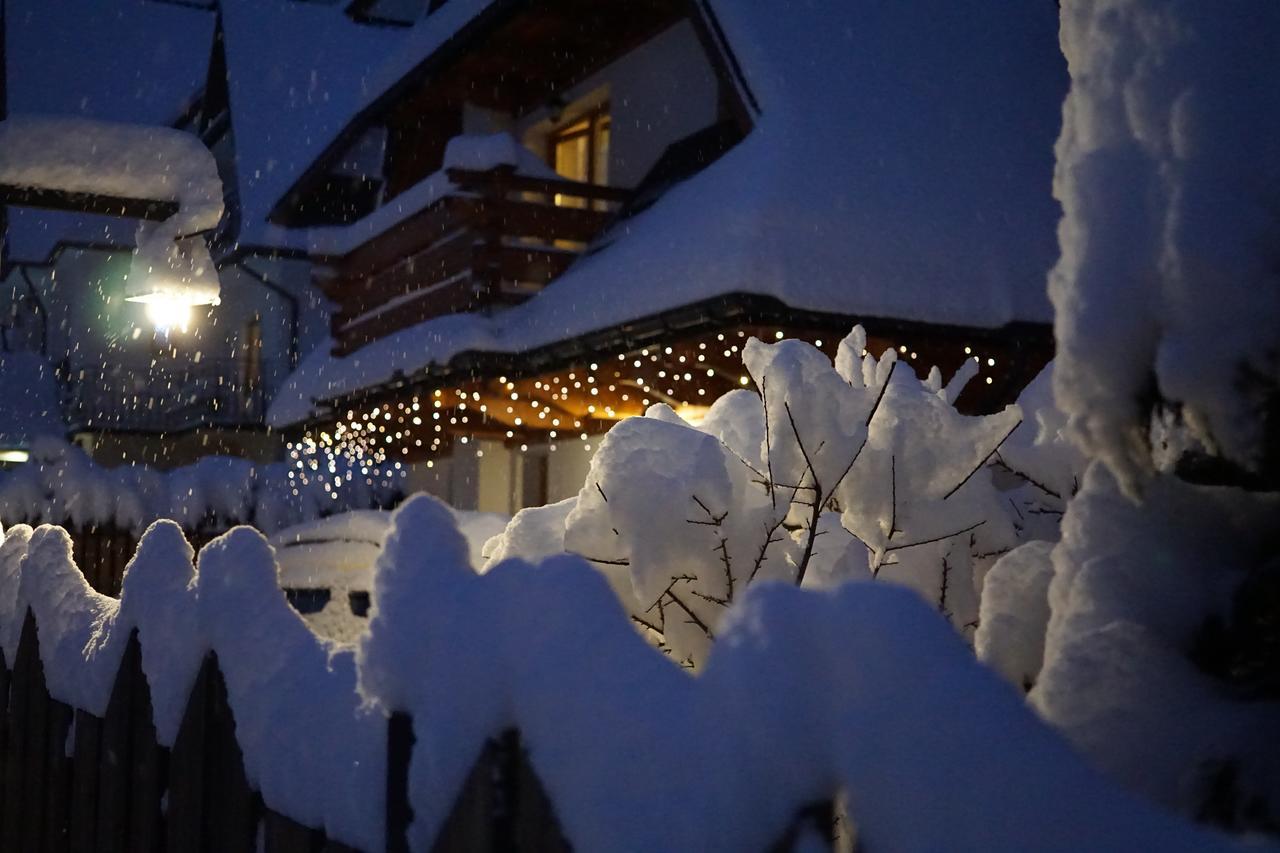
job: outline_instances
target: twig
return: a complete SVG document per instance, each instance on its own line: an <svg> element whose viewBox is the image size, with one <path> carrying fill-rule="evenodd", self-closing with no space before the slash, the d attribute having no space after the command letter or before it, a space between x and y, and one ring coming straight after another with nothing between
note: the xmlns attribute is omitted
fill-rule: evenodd
<svg viewBox="0 0 1280 853"><path fill-rule="evenodd" d="M1000 440L996 445L959 483L943 496L943 500L948 499L967 483L970 478L985 466L987 462L999 449L1012 433L1023 422L1020 418L1014 425Z"/></svg>
<svg viewBox="0 0 1280 853"><path fill-rule="evenodd" d="M616 559L596 558L584 555L584 558L590 562L605 565L626 566L630 566L630 563L628 559Z"/></svg>
<svg viewBox="0 0 1280 853"><path fill-rule="evenodd" d="M889 547L885 549L885 553L907 549L927 544L939 542L971 531L984 524L986 520L984 519L968 527L958 531L924 540Z"/></svg>
<svg viewBox="0 0 1280 853"><path fill-rule="evenodd" d="M692 623L698 626L710 640L714 640L714 635L710 628L675 594L674 590L669 588L666 593L677 606L686 613Z"/></svg>

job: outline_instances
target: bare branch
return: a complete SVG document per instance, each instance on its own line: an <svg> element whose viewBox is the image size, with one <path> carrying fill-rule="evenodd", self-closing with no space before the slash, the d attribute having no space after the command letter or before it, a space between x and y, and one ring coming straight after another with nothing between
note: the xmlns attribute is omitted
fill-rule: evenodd
<svg viewBox="0 0 1280 853"><path fill-rule="evenodd" d="M1020 418L1009 431L1005 434L991 451L954 487L943 496L943 500L948 499L967 483L970 478L985 466L987 462L999 449L1012 433L1022 422Z"/></svg>
<svg viewBox="0 0 1280 853"><path fill-rule="evenodd" d="M710 628L676 595L673 589L668 589L667 594L673 603L686 613L691 623L697 625L704 633L708 639L714 640L714 635Z"/></svg>
<svg viewBox="0 0 1280 853"><path fill-rule="evenodd" d="M958 531L924 540L889 547L885 549L885 553L902 550L946 540L969 532L986 523L984 519L968 527Z"/></svg>

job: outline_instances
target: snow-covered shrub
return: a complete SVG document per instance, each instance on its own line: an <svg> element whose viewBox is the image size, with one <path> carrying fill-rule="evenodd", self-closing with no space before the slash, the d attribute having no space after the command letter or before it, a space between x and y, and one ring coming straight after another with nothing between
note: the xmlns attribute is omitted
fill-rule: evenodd
<svg viewBox="0 0 1280 853"><path fill-rule="evenodd" d="M1280 486L1280 159L1280 78L1276 57L1280 6L1270 0L1244 0L1227 8L1200 0L1063 0L1061 42L1072 78L1057 153L1054 190L1065 211L1059 230L1062 255L1050 278L1050 294L1056 308L1057 364L1055 389L1081 447L1108 464L1132 494L1153 468L1148 432L1153 408L1164 408L1209 452Z"/></svg>
<svg viewBox="0 0 1280 853"><path fill-rule="evenodd" d="M1274 613L1280 594L1274 575L1280 533L1273 522L1280 517L1280 495L1190 485L1168 476L1149 481L1141 506L1126 498L1107 468L1092 467L1064 520L1062 541L1053 551L1044 667L1030 697L1041 714L1065 733L1096 764L1133 787L1194 816L1207 817L1234 826L1280 829L1280 757L1273 748L1280 723L1280 683L1264 661L1276 652L1277 628L1273 621L1241 622L1240 605Z"/></svg>
<svg viewBox="0 0 1280 853"><path fill-rule="evenodd" d="M984 418L961 416L951 403L974 371L965 368L945 388L936 368L921 381L888 350L880 359L866 354L864 332L859 326L841 343L834 364L817 349L794 339L768 345L752 338L744 349L744 363L760 391L739 390L716 401L700 425L688 424L666 405L653 406L645 417L622 421L605 436L577 500L518 514L503 536L490 545L491 562L510 556L533 558L565 550L585 556L605 574L635 621L679 660L693 666L703 659L724 613L747 585L766 578L819 588L857 577L899 582L918 591L962 629L975 625L982 574L996 557L1016 544L1016 532L985 463L1020 421L1017 406Z"/></svg>
<svg viewBox="0 0 1280 853"><path fill-rule="evenodd" d="M1050 279L1058 346L1053 383L1071 437L1091 462L1062 520L1062 538L1046 560L1044 545L1026 546L1006 556L988 578L977 650L1012 681L1029 684L1034 706L1098 766L1131 786L1193 817L1237 829L1280 832L1280 754L1273 744L1280 722L1280 503L1280 188L1280 65L1276 61L1280 4L1255 0L1224 6L1188 0L1063 0L1061 38L1072 80L1057 155L1055 193L1063 204L1060 259ZM1005 461L1036 478L1010 445ZM1059 485L1042 480L1046 492L1066 496Z"/></svg>

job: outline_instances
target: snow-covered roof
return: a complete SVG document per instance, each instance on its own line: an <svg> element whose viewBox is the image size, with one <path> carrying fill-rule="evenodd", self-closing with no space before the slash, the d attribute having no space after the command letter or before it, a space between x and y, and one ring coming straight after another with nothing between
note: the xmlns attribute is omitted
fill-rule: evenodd
<svg viewBox="0 0 1280 853"><path fill-rule="evenodd" d="M1044 284L1057 253L1055 231L1060 212L1051 194L1053 150L1067 84L1064 61L1057 45L1057 15L1050 3L997 4L938 0L921 5L817 0L779 12L762 4L716 0L716 16L762 112L745 142L614 231L612 246L583 259L530 301L499 314L442 316L379 341L341 360L319 350L306 360L276 398L268 419L278 426L305 419L315 401L351 392L473 350L518 352L738 291L773 296L795 308L991 329L1015 321L1049 322L1052 315Z"/></svg>
<svg viewBox="0 0 1280 853"><path fill-rule="evenodd" d="M37 354L29 352L0 352L0 430L0 448L27 448L33 439L43 436L63 436L67 429L61 414L54 372L47 360Z"/></svg>
<svg viewBox="0 0 1280 853"><path fill-rule="evenodd" d="M173 123L192 102L206 81L215 16L206 11L143 0L56 0L7 0L6 38L9 108L13 113L30 112L72 114L87 118L167 125Z"/></svg>
<svg viewBox="0 0 1280 853"><path fill-rule="evenodd" d="M10 113L39 113L162 126L173 124L195 100L206 82L215 17L208 11L142 0L56 0L7 0L5 41L8 105ZM16 209L12 209L8 238L11 257L18 261L42 261L60 240L131 243L133 223L112 230L107 217Z"/></svg>
<svg viewBox="0 0 1280 853"><path fill-rule="evenodd" d="M352 119L418 60L434 50L491 0L456 0L408 29L358 24L343 13L343 6L280 0L223 0L222 5L242 215L241 242L277 242L283 237L265 223L273 207Z"/></svg>

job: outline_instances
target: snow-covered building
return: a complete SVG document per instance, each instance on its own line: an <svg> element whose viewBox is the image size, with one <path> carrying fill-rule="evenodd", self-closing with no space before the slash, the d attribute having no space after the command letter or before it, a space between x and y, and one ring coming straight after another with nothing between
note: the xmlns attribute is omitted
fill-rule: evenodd
<svg viewBox="0 0 1280 853"><path fill-rule="evenodd" d="M5 349L43 354L53 369L65 432L106 463L139 460L177 466L217 451L264 460L280 456L281 440L264 427L265 404L305 349L324 337L326 318L323 302L309 286L310 266L305 260L292 262L278 252L235 252L235 152L227 116L226 71L217 16L211 4L174 4L144 0L113 2L6 0L3 32L5 105L11 119L46 116L184 130L200 139L216 156L231 213L208 235L219 270L221 303L157 326L154 309L125 299L139 219L168 216L165 204L135 204L122 208L86 202L78 209L49 209L48 203L76 208L75 202L9 193L0 292L0 312L8 319ZM104 155L94 166L105 172L129 168Z"/></svg>
<svg viewBox="0 0 1280 853"><path fill-rule="evenodd" d="M1052 4L821 2L775 8L752 2L653 0L618 5L555 0L534 4L472 0L428 3L363 1L345 5L347 16L377 22L391 46L335 91L332 78L312 78L305 110L260 113L284 128L306 115L290 168L262 169L251 208L318 258L316 285L333 301L332 346L317 348L283 386L268 415L275 426L308 429L292 451L303 458L353 450L400 462L411 480L461 505L504 511L577 493L596 436L617 420L664 401L694 419L716 397L746 382L740 348L746 336L801 336L831 351L855 320L867 326L874 350L893 345L916 368L952 368L978 355L982 372L967 403L977 410L1005 402L1047 361L1051 344L1045 274L1056 256L1051 154L1066 80ZM286 85L297 101L306 78Z"/></svg>
<svg viewBox="0 0 1280 853"><path fill-rule="evenodd" d="M498 0L214 0L177 7L155 0L131 0L129 11L183 20L182 47L155 53L204 66L144 87L150 120L192 129L220 156L228 213L214 242L225 298L187 349L243 366L255 360L266 424L293 441L287 452L314 463L328 453L355 453L399 466L410 487L430 489L459 507L506 511L577 492L597 436L619 419L665 401L691 418L745 379L740 351L746 337L801 336L829 351L856 321L868 328L870 349L893 346L919 370L979 356L981 373L965 403L980 410L1011 399L1048 358L1052 346L1044 278L1056 255L1051 153L1066 83L1054 5L927 1L886 5L830 0L778 8L743 0L638 0L624 4L555 0L532 4ZM10 109L20 86L10 57Z"/></svg>

